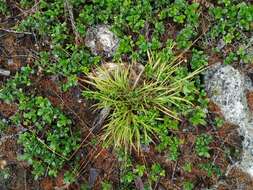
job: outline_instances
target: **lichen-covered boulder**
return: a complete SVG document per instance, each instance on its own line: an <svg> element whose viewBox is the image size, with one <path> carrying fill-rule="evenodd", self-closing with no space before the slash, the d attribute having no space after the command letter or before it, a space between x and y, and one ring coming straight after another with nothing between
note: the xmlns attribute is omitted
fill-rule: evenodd
<svg viewBox="0 0 253 190"><path fill-rule="evenodd" d="M217 64L209 69L206 74L205 77L206 90L211 100L219 106L224 116L227 121L240 126L248 119L249 109L248 111L247 101L245 93L245 88L246 84L245 81L245 77L240 72L229 65L225 65Z"/></svg>
<svg viewBox="0 0 253 190"><path fill-rule="evenodd" d="M244 138L242 146L243 146L243 152L242 159L238 165L241 168L246 172L253 176L253 119L252 114L248 106L246 92L248 90L252 90L252 86L251 82L248 77L243 74L238 70L229 65L216 64L209 69L208 70L205 75L205 84L206 90L210 99L216 104L220 107L222 113L226 121L235 124L239 126L239 131L240 135Z"/></svg>

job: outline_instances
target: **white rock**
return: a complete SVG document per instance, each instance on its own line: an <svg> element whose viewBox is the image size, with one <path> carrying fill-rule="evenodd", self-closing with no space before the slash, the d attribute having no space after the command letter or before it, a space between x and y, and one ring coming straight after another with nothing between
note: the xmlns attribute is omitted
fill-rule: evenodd
<svg viewBox="0 0 253 190"><path fill-rule="evenodd" d="M99 26L92 27L88 29L87 34L85 40L85 45L90 48L93 54L98 55L102 55L107 57L111 57L117 48L119 43L119 40L113 32L111 32L109 27L105 25L97 25Z"/></svg>

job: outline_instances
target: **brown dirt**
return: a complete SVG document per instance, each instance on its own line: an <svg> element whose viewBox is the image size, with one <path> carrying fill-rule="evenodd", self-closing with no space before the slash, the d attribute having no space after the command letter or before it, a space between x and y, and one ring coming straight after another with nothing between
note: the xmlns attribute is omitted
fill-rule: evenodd
<svg viewBox="0 0 253 190"><path fill-rule="evenodd" d="M16 138L8 138L0 147L0 156L3 155L2 159L3 159L7 162L7 166L3 169L6 170L7 168L10 172L10 176L8 179L1 181L3 179L0 179L0 185L1 185L8 190L25 190L23 189L30 190L39 190L39 182L31 179L34 179L31 175L30 170L26 163L17 160L17 156L20 152L21 151L21 147L17 144ZM0 174L3 170L0 169Z"/></svg>
<svg viewBox="0 0 253 190"><path fill-rule="evenodd" d="M253 111L253 92L249 92L249 90L246 95L249 108L252 113Z"/></svg>
<svg viewBox="0 0 253 190"><path fill-rule="evenodd" d="M0 103L0 116L2 115L3 117L8 118L15 114L17 110L17 106L13 104L9 104L1 102Z"/></svg>
<svg viewBox="0 0 253 190"><path fill-rule="evenodd" d="M81 98L81 91L78 87L70 89L70 90L66 92L62 92L60 88L58 87L60 86L59 81L55 81L51 78L45 77L40 80L37 83L35 87L38 91L38 93L45 97L49 99L53 105L53 106L57 107L62 110L76 120L77 124L77 125L89 127L91 126L93 121L95 117L94 113L90 109L90 104Z"/></svg>
<svg viewBox="0 0 253 190"><path fill-rule="evenodd" d="M223 60L221 56L217 53L210 52L208 60L208 65L210 66L215 64L219 62L222 63L223 63Z"/></svg>
<svg viewBox="0 0 253 190"><path fill-rule="evenodd" d="M41 185L40 185L43 190L52 190L54 186L53 185L52 179L51 179L47 177L45 178L41 181Z"/></svg>
<svg viewBox="0 0 253 190"><path fill-rule="evenodd" d="M34 45L32 38L34 38L30 35L20 34L15 34L2 31L0 31L1 38L0 41L0 47L1 45L0 54L0 65L1 67L9 70L14 73L23 66L30 63L33 58L33 54L31 50L34 49Z"/></svg>
<svg viewBox="0 0 253 190"><path fill-rule="evenodd" d="M252 177L242 171L241 169L237 168L233 168L229 173L225 180L221 182L217 189L218 190L252 190L253 185L253 181Z"/></svg>
<svg viewBox="0 0 253 190"><path fill-rule="evenodd" d="M208 106L209 111L213 114L215 114L215 115L220 117L223 118L223 116L221 112L221 110L218 105L215 104L215 103L210 100Z"/></svg>

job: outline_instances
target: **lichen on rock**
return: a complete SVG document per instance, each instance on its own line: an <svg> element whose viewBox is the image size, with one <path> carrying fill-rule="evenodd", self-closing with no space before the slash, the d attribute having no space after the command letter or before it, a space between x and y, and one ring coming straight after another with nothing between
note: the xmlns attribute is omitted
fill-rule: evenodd
<svg viewBox="0 0 253 190"><path fill-rule="evenodd" d="M239 131L240 135L244 137L243 144L243 153L242 158L238 166L245 171L253 176L253 119L252 114L249 108L247 101L246 91L252 90L252 86L251 82L248 77L243 74L238 70L229 65L223 65L219 63L209 68L205 75L205 84L206 90L210 99L216 104L220 107L222 113L226 121L239 126Z"/></svg>
<svg viewBox="0 0 253 190"><path fill-rule="evenodd" d="M224 116L227 121L240 126L248 119L248 114L249 114L245 92L245 88L246 84L245 82L245 78L240 72L229 65L223 66L225 65L217 64L215 66L211 67L208 71L205 76L205 80L206 88L208 94L212 101L217 104L220 108Z"/></svg>
<svg viewBox="0 0 253 190"><path fill-rule="evenodd" d="M112 57L118 46L119 42L119 40L115 34L111 31L110 30L109 26L105 25L97 25L97 26L89 28L87 32L87 34L85 38L85 45L90 48L92 53L95 55L99 55L108 57Z"/></svg>

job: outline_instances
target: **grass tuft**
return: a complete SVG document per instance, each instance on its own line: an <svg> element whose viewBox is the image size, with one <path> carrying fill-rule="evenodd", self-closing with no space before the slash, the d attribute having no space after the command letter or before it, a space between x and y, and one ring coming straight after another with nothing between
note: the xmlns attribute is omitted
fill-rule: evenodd
<svg viewBox="0 0 253 190"><path fill-rule="evenodd" d="M184 98L182 95L184 81L188 80L201 71L200 69L193 72L183 78L178 78L175 73L181 63L173 63L162 62L148 53L148 60L145 66L139 65L135 63L129 64L120 63L114 66L112 70L105 66L101 66L97 71L95 75L90 76L90 80L86 81L96 89L94 90L88 89L83 92L84 96L98 101L95 106L99 109L110 108L111 112L107 123L104 127L104 131L102 138L106 145L112 145L116 148L124 148L127 152L133 148L139 152L141 147L142 142L152 142L152 136L156 134L157 129L155 125L152 125L152 122L158 120L162 120L160 112L172 118L179 120L179 113L175 112L174 107L179 107L183 104L191 104L191 102Z"/></svg>

